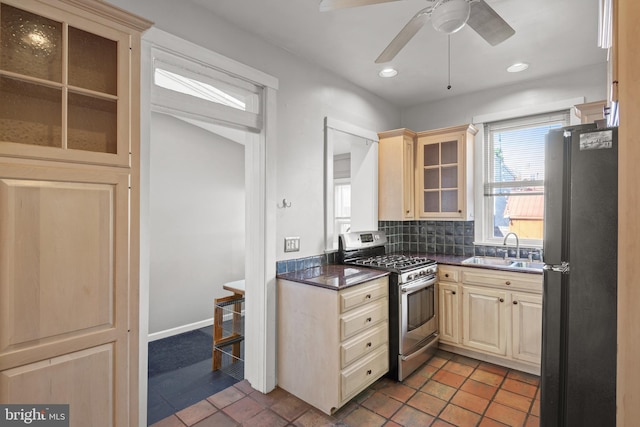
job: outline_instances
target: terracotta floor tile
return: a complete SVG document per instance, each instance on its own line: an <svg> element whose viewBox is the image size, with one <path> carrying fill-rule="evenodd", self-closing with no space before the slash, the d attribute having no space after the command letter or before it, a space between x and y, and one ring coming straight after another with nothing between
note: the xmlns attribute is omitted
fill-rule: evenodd
<svg viewBox="0 0 640 427"><path fill-rule="evenodd" d="M388 419L402 406L402 402L395 399L380 392L376 392L367 399L361 403L362 406Z"/></svg>
<svg viewBox="0 0 640 427"><path fill-rule="evenodd" d="M379 415L364 408L358 408L352 412L344 419L344 423L349 426L368 427L379 427L384 425L387 420Z"/></svg>
<svg viewBox="0 0 640 427"><path fill-rule="evenodd" d="M419 375L427 378L431 378L438 370L439 368L435 366L427 364L424 364L423 366L419 368L415 371L414 375Z"/></svg>
<svg viewBox="0 0 640 427"><path fill-rule="evenodd" d="M489 372L478 369L470 376L471 379L493 386L499 386L503 382L504 376Z"/></svg>
<svg viewBox="0 0 640 427"><path fill-rule="evenodd" d="M241 423L253 417L264 409L264 406L258 403L258 402L247 396L229 405L222 409L224 412L235 420Z"/></svg>
<svg viewBox="0 0 640 427"><path fill-rule="evenodd" d="M380 379L374 383L374 384L370 387L375 390L379 390L388 386L396 383L397 382L393 380L390 378L385 376Z"/></svg>
<svg viewBox="0 0 640 427"><path fill-rule="evenodd" d="M451 403L476 413L481 414L485 411L490 402L489 400L464 391L460 389L451 400Z"/></svg>
<svg viewBox="0 0 640 427"><path fill-rule="evenodd" d="M390 421L390 420L386 422L383 427L404 427L399 424L393 421Z"/></svg>
<svg viewBox="0 0 640 427"><path fill-rule="evenodd" d="M447 404L447 402L429 394L421 392L417 392L407 403L407 404L417 409L430 415L437 416L441 411Z"/></svg>
<svg viewBox="0 0 640 427"><path fill-rule="evenodd" d="M529 384L507 378L502 385L501 388L512 392L532 398L536 395L537 387Z"/></svg>
<svg viewBox="0 0 640 427"><path fill-rule="evenodd" d="M529 412L531 407L532 399L503 389L500 389L493 400L494 401L502 404L524 412Z"/></svg>
<svg viewBox="0 0 640 427"><path fill-rule="evenodd" d="M470 358L465 356L459 355L454 355L452 359L454 361L474 368L478 367L480 363L478 360Z"/></svg>
<svg viewBox="0 0 640 427"><path fill-rule="evenodd" d="M440 368L445 365L448 361L450 359L442 358L437 356L433 356L427 363L428 364L435 367Z"/></svg>
<svg viewBox="0 0 640 427"><path fill-rule="evenodd" d="M287 420L283 419L272 411L268 409L265 409L260 412L254 416L242 423L246 426L257 427L283 427L288 424Z"/></svg>
<svg viewBox="0 0 640 427"><path fill-rule="evenodd" d="M337 411L333 413L333 417L338 420L342 420L352 412L356 409L358 409L359 405L352 401L351 401L342 407Z"/></svg>
<svg viewBox="0 0 640 427"><path fill-rule="evenodd" d="M539 417L540 415L540 400L534 400L534 401L531 407L530 412L533 415Z"/></svg>
<svg viewBox="0 0 640 427"><path fill-rule="evenodd" d="M456 388L443 384L433 380L429 380L420 390L421 391L430 394L440 399L447 401L455 394Z"/></svg>
<svg viewBox="0 0 640 427"><path fill-rule="evenodd" d="M397 423L404 427L421 427L430 426L434 419L434 418L428 415L409 406L404 405L393 417L392 420Z"/></svg>
<svg viewBox="0 0 640 427"><path fill-rule="evenodd" d="M540 427L540 422L538 417L530 415L527 419L526 424L525 422L525 427Z"/></svg>
<svg viewBox="0 0 640 427"><path fill-rule="evenodd" d="M293 421L312 407L308 404L292 395L290 395L275 403L271 406L271 410L275 412L282 417L289 421Z"/></svg>
<svg viewBox="0 0 640 427"><path fill-rule="evenodd" d="M428 377L421 375L416 372L403 381L403 384L410 387L415 389L419 389L428 381L429 377Z"/></svg>
<svg viewBox="0 0 640 427"><path fill-rule="evenodd" d="M440 350L436 351L435 356L438 357L449 360L457 355L454 355L456 354L443 350L438 349Z"/></svg>
<svg viewBox="0 0 640 427"><path fill-rule="evenodd" d="M519 371L512 370L508 373L507 377L511 379L527 383L536 386L540 385L540 377L535 375Z"/></svg>
<svg viewBox="0 0 640 427"><path fill-rule="evenodd" d="M165 418L153 424L151 427L184 427L185 425L176 415L172 415L170 416Z"/></svg>
<svg viewBox="0 0 640 427"><path fill-rule="evenodd" d="M360 404L366 400L373 395L376 391L370 388L367 388L356 396L352 400L359 404Z"/></svg>
<svg viewBox="0 0 640 427"><path fill-rule="evenodd" d="M487 417L483 417L478 427L508 427L508 426L504 424Z"/></svg>
<svg viewBox="0 0 640 427"><path fill-rule="evenodd" d="M246 394L249 394L255 391L257 391L256 390L252 388L249 382L245 379L233 385L241 391Z"/></svg>
<svg viewBox="0 0 640 427"><path fill-rule="evenodd" d="M227 415L222 412L223 411L219 411L214 414L206 418L194 425L194 427L236 427L240 426L240 424Z"/></svg>
<svg viewBox="0 0 640 427"><path fill-rule="evenodd" d="M416 391L416 390L404 385L400 383L394 383L384 388L379 390L381 392L398 400L402 402L406 402Z"/></svg>
<svg viewBox="0 0 640 427"><path fill-rule="evenodd" d="M266 407L270 407L271 406L280 400L285 398L285 397L289 396L289 393L277 387L266 395L256 390L255 390L248 395L259 403Z"/></svg>
<svg viewBox="0 0 640 427"><path fill-rule="evenodd" d="M459 389L483 398L490 400L492 399L498 389L498 387L479 382L472 379L468 379Z"/></svg>
<svg viewBox="0 0 640 427"><path fill-rule="evenodd" d="M475 368L471 366L467 365L451 360L441 368L442 369L466 377L467 377L473 373Z"/></svg>
<svg viewBox="0 0 640 427"><path fill-rule="evenodd" d="M310 409L301 416L295 420L293 424L298 427L325 427L334 426L336 420L333 418L315 409Z"/></svg>
<svg viewBox="0 0 640 427"><path fill-rule="evenodd" d="M438 417L444 420L459 427L475 427L481 419L481 415L475 413L468 410L452 404L449 404L442 412Z"/></svg>
<svg viewBox="0 0 640 427"><path fill-rule="evenodd" d="M489 372L497 374L504 377L509 371L509 369L504 367L485 362L481 362L478 367L478 369Z"/></svg>
<svg viewBox="0 0 640 427"><path fill-rule="evenodd" d="M495 402L492 402L486 412L485 416L493 419L512 427L522 427L526 418L526 413L517 410L503 405Z"/></svg>
<svg viewBox="0 0 640 427"><path fill-rule="evenodd" d="M448 385L452 387L458 388L466 381L466 377L441 369L432 377L432 379L444 384Z"/></svg>
<svg viewBox="0 0 640 427"><path fill-rule="evenodd" d="M457 427L455 426L442 420L439 419L435 421L434 422L431 426L432 427Z"/></svg>
<svg viewBox="0 0 640 427"><path fill-rule="evenodd" d="M191 406L180 411L175 414L183 422L188 426L190 426L215 413L218 409L213 406L208 400L203 400Z"/></svg>
<svg viewBox="0 0 640 427"><path fill-rule="evenodd" d="M207 398L208 401L214 405L219 409L221 409L245 397L245 394L240 391L234 387L229 387Z"/></svg>

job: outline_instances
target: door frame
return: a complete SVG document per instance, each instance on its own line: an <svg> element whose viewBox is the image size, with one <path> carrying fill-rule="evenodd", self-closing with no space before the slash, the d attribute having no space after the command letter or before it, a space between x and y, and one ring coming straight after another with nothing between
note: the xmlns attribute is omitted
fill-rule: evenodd
<svg viewBox="0 0 640 427"><path fill-rule="evenodd" d="M276 299L276 248L275 241L276 219L275 210L277 204L275 194L276 121L278 80L262 72L156 28L152 28L143 35L141 57L140 211L139 344L139 425L147 425L147 380L149 313L150 247L149 214L150 158L151 139L150 135L151 113L155 111L166 114L170 106L154 105L151 100L151 92L153 84L153 65L152 48L159 47L182 57L194 59L262 87L263 93L261 106L263 125L260 133L249 133L245 147L245 209L246 213L245 236L245 277L247 297L245 303L245 376L253 388L263 393L273 390L276 385ZM180 111L174 110L170 113L179 115ZM220 121L229 122L225 117Z"/></svg>

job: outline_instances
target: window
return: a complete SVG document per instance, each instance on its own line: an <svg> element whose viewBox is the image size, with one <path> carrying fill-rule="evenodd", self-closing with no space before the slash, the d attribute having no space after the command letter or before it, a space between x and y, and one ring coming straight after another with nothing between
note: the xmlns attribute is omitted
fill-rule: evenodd
<svg viewBox="0 0 640 427"><path fill-rule="evenodd" d="M334 182L334 207L335 211L334 216L334 238L336 245L339 234L347 233L351 231L351 185L349 179L336 179Z"/></svg>
<svg viewBox="0 0 640 427"><path fill-rule="evenodd" d="M544 114L488 123L484 123L483 180L483 195L484 213L482 222L484 243L502 243L505 235L510 232L514 232L519 236L521 243L532 245L542 245L544 218L544 147L546 135L550 129L562 127L569 124L569 110L554 113Z"/></svg>

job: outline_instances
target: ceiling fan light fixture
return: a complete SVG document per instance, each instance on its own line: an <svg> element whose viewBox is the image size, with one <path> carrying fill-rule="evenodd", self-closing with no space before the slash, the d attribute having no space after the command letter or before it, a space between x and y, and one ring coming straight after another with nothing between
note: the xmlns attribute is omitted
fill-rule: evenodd
<svg viewBox="0 0 640 427"><path fill-rule="evenodd" d="M438 5L432 12L431 18L433 26L437 31L449 34L457 32L464 26L468 19L470 14L470 6L467 0L448 0Z"/></svg>
<svg viewBox="0 0 640 427"><path fill-rule="evenodd" d="M383 78L390 78L395 77L398 73L399 72L395 69L390 67L389 68L385 68L383 69L379 72L379 76Z"/></svg>

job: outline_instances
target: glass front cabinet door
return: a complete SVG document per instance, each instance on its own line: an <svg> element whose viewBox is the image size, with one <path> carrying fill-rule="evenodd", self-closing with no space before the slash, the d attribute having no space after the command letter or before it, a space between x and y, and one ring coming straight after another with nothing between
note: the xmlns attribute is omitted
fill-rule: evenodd
<svg viewBox="0 0 640 427"><path fill-rule="evenodd" d="M417 133L416 166L416 210L418 218L429 219L469 220L473 219L473 142L477 130L472 124L455 127Z"/></svg>

